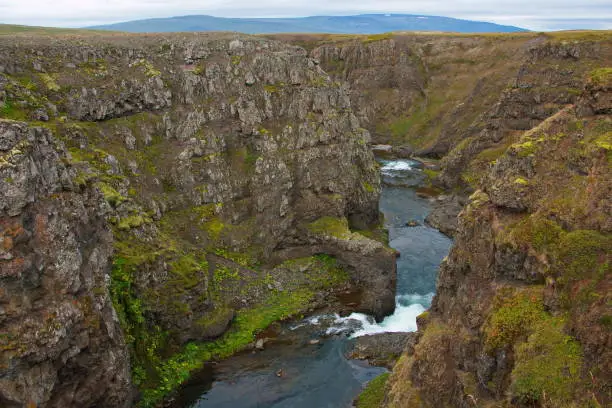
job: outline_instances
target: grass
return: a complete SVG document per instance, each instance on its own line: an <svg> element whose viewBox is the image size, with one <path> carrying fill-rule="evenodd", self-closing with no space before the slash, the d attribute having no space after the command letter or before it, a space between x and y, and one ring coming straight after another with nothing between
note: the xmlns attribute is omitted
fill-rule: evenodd
<svg viewBox="0 0 612 408"><path fill-rule="evenodd" d="M385 373L370 381L359 396L356 402L356 408L380 408L385 396L385 387L390 375L389 373Z"/></svg>
<svg viewBox="0 0 612 408"><path fill-rule="evenodd" d="M25 111L16 106L11 100L5 100L3 104L0 107L0 118L15 120L21 121L27 119L27 115Z"/></svg>
<svg viewBox="0 0 612 408"><path fill-rule="evenodd" d="M301 312L314 296L313 292L306 290L300 290L274 295L263 304L253 309L238 312L231 329L219 339L213 342L203 343L190 343L182 351L160 364L158 370L160 387L142 389L142 398L139 404L140 407L154 407L167 395L188 379L192 371L200 369L206 361L225 358L241 350L255 339L255 335L275 321L284 320Z"/></svg>
<svg viewBox="0 0 612 408"><path fill-rule="evenodd" d="M393 33L383 33L381 34L374 34L365 36L365 38L362 38L362 43L367 44L380 41L391 39L393 38Z"/></svg>

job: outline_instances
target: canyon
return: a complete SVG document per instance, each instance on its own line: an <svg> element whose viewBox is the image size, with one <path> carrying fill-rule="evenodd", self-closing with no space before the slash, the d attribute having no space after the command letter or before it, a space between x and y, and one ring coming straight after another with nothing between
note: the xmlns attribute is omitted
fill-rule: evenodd
<svg viewBox="0 0 612 408"><path fill-rule="evenodd" d="M226 358L252 345L256 334L275 322L307 314L347 292L359 295L351 311L370 314L380 321L395 310L397 252L389 247L378 205L382 182L371 145L389 144L391 155L441 160L425 167L426 195L439 195L429 222L456 239L450 253L442 263L431 309L418 317L418 330L388 377L375 383L383 407L604 406L612 403L611 275L612 181L610 162L612 123L612 38L609 32L482 34L289 35L255 36L227 33L123 34L78 32L65 34L33 33L0 35L0 405L8 407L147 407L160 405L205 362Z"/></svg>

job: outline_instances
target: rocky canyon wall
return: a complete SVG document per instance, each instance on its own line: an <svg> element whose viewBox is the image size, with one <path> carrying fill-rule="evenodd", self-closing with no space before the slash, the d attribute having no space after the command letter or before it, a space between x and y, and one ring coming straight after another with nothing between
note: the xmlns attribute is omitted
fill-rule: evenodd
<svg viewBox="0 0 612 408"><path fill-rule="evenodd" d="M0 44L1 147L0 208L2 212L2 362L0 401L7 406L122 406L131 403L130 369L135 398L143 406L155 405L208 359L225 357L247 345L257 330L320 303L331 289L354 288L363 291L358 309L381 318L394 309L395 257L382 238L377 204L380 188L377 166L368 147L369 135L354 116L346 87L333 82L303 49L265 39L231 34L111 35L72 36L5 36Z"/></svg>

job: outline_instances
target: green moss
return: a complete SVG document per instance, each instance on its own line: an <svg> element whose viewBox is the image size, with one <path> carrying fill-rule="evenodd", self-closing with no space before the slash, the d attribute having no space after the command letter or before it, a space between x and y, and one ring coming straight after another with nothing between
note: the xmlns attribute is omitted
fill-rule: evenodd
<svg viewBox="0 0 612 408"><path fill-rule="evenodd" d="M213 280L217 288L220 289L222 285L230 281L235 281L239 280L240 276L238 269L228 267L224 265L218 265L214 272Z"/></svg>
<svg viewBox="0 0 612 408"><path fill-rule="evenodd" d="M213 218L206 222L202 225L204 230L208 235L209 239L215 242L217 242L221 239L221 235L225 228L225 224L217 217L213 217Z"/></svg>
<svg viewBox="0 0 612 408"><path fill-rule="evenodd" d="M321 254L310 257L289 260L282 263L277 267L294 271L297 276L305 278L301 285L307 286L315 290L319 290L331 288L344 283L348 282L349 278L348 272L339 266L335 257L325 254Z"/></svg>
<svg viewBox="0 0 612 408"><path fill-rule="evenodd" d="M267 92L272 94L275 93L282 91L282 90L285 85L284 83L278 83L276 84L268 84L264 85L264 90Z"/></svg>
<svg viewBox="0 0 612 408"><path fill-rule="evenodd" d="M231 58L231 64L235 66L240 64L242 57L238 55L233 55Z"/></svg>
<svg viewBox="0 0 612 408"><path fill-rule="evenodd" d="M608 151L612 150L612 131L610 131L598 137L594 140L594 144L598 147L604 149Z"/></svg>
<svg viewBox="0 0 612 408"><path fill-rule="evenodd" d="M225 323L227 319L229 314L232 313L231 309L227 307L217 307L205 316L201 318L196 321L196 325L203 329L206 329L210 327L214 327L219 325Z"/></svg>
<svg viewBox="0 0 612 408"><path fill-rule="evenodd" d="M505 233L499 235L501 241L510 243L516 248L534 253L538 258L543 260L544 272L555 279L562 306L568 309L585 308L598 298L594 286L603 279L610 268L610 253L612 253L612 235L592 230L582 230L566 231L555 222L540 215L534 214L507 228ZM574 290L576 282L581 282L578 291Z"/></svg>
<svg viewBox="0 0 612 408"><path fill-rule="evenodd" d="M348 272L339 266L335 257L324 254L320 254L310 258L313 262L312 266L306 271L306 276L309 281L308 285L320 289L324 289L331 288L346 282L349 280L349 276Z"/></svg>
<svg viewBox="0 0 612 408"><path fill-rule="evenodd" d="M258 153L248 150L247 153L244 158L244 162L249 169L254 169L257 161L261 156Z"/></svg>
<svg viewBox="0 0 612 408"><path fill-rule="evenodd" d="M578 342L570 336L563 333L565 322L563 318L548 318L537 325L527 341L519 345L516 350L516 362L511 375L512 381L510 388L513 397L524 404L542 403L548 406L566 406L570 403L576 401L575 395L581 386L580 373L582 365L582 351Z"/></svg>
<svg viewBox="0 0 612 408"><path fill-rule="evenodd" d="M427 168L426 168L422 170L424 171L423 172L427 177L430 181L436 178L440 173L440 171Z"/></svg>
<svg viewBox="0 0 612 408"><path fill-rule="evenodd" d="M384 125L378 130L382 132L388 131L397 143L407 142L416 147L423 147L432 140L428 136L436 131L442 126L442 122L436 120L441 113L445 102L445 98L437 96L426 99L426 103L415 103L414 108L404 116L393 120L387 125L386 129Z"/></svg>
<svg viewBox="0 0 612 408"><path fill-rule="evenodd" d="M430 313L429 311L426 311L417 316L417 319L426 319L428 318Z"/></svg>
<svg viewBox="0 0 612 408"><path fill-rule="evenodd" d="M252 253L246 251L242 252L230 251L224 248L217 248L213 251L220 256L230 260L244 267L252 268L256 268L258 265L258 260L256 256Z"/></svg>
<svg viewBox="0 0 612 408"><path fill-rule="evenodd" d="M142 214L135 215L131 215L120 219L117 226L120 230L127 230L139 227L147 223L149 223L152 221L148 217Z"/></svg>
<svg viewBox="0 0 612 408"><path fill-rule="evenodd" d="M339 218L326 216L328 217L323 217L307 225L307 229L312 233L318 235L322 235L334 237L340 239L351 239L351 233L346 218Z"/></svg>
<svg viewBox="0 0 612 408"><path fill-rule="evenodd" d="M155 68L151 62L144 59L140 59L140 60L136 62L133 66L138 67L142 67L146 76L151 77L149 78L160 77L162 72Z"/></svg>
<svg viewBox="0 0 612 408"><path fill-rule="evenodd" d="M561 238L559 242L556 258L556 266L562 275L562 280L567 281L579 279L600 279L609 271L610 263L610 255L612 252L612 235L608 234L605 235L593 230L577 230L564 234Z"/></svg>
<svg viewBox="0 0 612 408"><path fill-rule="evenodd" d="M385 396L385 388L390 375L389 373L385 373L370 381L357 399L356 404L356 408L377 408L381 407Z"/></svg>
<svg viewBox="0 0 612 408"><path fill-rule="evenodd" d="M16 106L13 102L9 100L5 100L4 103L0 107L0 118L15 120L22 121L27 119L27 115L24 110Z"/></svg>
<svg viewBox="0 0 612 408"><path fill-rule="evenodd" d="M584 129L584 125L585 121L583 120L576 120L568 124L568 129L573 132L580 131L581 131Z"/></svg>
<svg viewBox="0 0 612 408"><path fill-rule="evenodd" d="M387 230L382 223L378 225L370 226L369 229L361 230L356 230L355 232L363 236L368 238L379 242L387 246L389 245L389 235Z"/></svg>
<svg viewBox="0 0 612 408"><path fill-rule="evenodd" d="M193 254L188 254L180 256L178 259L169 262L170 272L176 277L173 279L180 278L181 288L183 290L187 290L199 284L199 273L208 271L208 263L204 260L197 260Z"/></svg>
<svg viewBox="0 0 612 408"><path fill-rule="evenodd" d="M509 237L516 246L523 247L531 247L540 252L550 252L554 250L561 237L564 233L563 229L555 222L537 215L532 215L521 221L510 230Z"/></svg>
<svg viewBox="0 0 612 408"><path fill-rule="evenodd" d="M612 68L608 67L603 68L599 68L594 70L589 73L589 78L592 83L601 86L608 86L612 84Z"/></svg>
<svg viewBox="0 0 612 408"><path fill-rule="evenodd" d="M54 75L43 73L39 74L42 82L47 90L55 92L60 91L60 86L56 83L56 79Z"/></svg>
<svg viewBox="0 0 612 408"><path fill-rule="evenodd" d="M474 137L470 137L463 139L453 148L453 152L460 152L464 150L474 141Z"/></svg>
<svg viewBox="0 0 612 408"><path fill-rule="evenodd" d="M526 179L522 177L517 177L514 181L515 184L518 184L523 186L527 186L529 185L529 181Z"/></svg>
<svg viewBox="0 0 612 408"><path fill-rule="evenodd" d="M106 201L114 207L115 207L122 202L126 200L126 198L118 192L113 187L106 183L100 182L95 184L103 195Z"/></svg>
<svg viewBox="0 0 612 408"><path fill-rule="evenodd" d="M373 193L377 190L371 184L367 182L363 182L363 187L366 192L371 193Z"/></svg>
<svg viewBox="0 0 612 408"><path fill-rule="evenodd" d="M466 170L468 171L464 171L461 175L461 180L466 184L471 187L476 188L479 186L480 182L480 177L483 175L479 175L472 171Z"/></svg>
<svg viewBox="0 0 612 408"><path fill-rule="evenodd" d="M425 356L432 354L438 354L441 344L452 339L456 336L456 332L446 324L434 320L434 321L428 323L418 344L415 350L415 354Z"/></svg>
<svg viewBox="0 0 612 408"><path fill-rule="evenodd" d="M511 147L517 154L520 157L525 157L533 155L537 150L537 145L536 141L530 140L529 140L522 143L513 144Z"/></svg>
<svg viewBox="0 0 612 408"><path fill-rule="evenodd" d="M493 311L484 327L485 343L485 349L489 352L502 348L510 347L519 339L529 334L532 326L536 322L542 320L545 316L542 300L542 288L536 287L537 288L528 289L521 291L515 291L511 289L505 290L500 290L494 302Z"/></svg>
<svg viewBox="0 0 612 408"><path fill-rule="evenodd" d="M600 324L606 328L608 330L612 330L612 315L604 315L599 318L599 324Z"/></svg>
<svg viewBox="0 0 612 408"><path fill-rule="evenodd" d="M148 379L155 376L155 366L161 362L159 358L159 350L163 348L167 340L167 333L162 331L158 326L153 325L145 326L144 308L140 300L135 294L133 285L134 267L124 258L118 257L114 259L111 277L110 294L122 328L126 342L130 349L132 373L132 381L138 386Z"/></svg>
<svg viewBox="0 0 612 408"><path fill-rule="evenodd" d="M123 264L130 268L139 266L152 261L171 250L167 247L173 244L167 240L158 240L154 242L144 242L130 235L126 232L114 230L116 239L114 243L115 253L117 257L121 258ZM161 246L162 243L168 246Z"/></svg>

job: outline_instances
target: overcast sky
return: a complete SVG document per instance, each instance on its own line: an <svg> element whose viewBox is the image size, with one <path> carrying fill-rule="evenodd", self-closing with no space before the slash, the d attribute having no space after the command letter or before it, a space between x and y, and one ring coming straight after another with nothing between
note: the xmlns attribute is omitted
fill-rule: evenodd
<svg viewBox="0 0 612 408"><path fill-rule="evenodd" d="M223 17L272 17L326 15L346 15L366 13L398 13L436 15L514 25L534 30L575 29L581 28L602 29L612 29L612 0L516 0L510 1L456 0L269 0L81 0L0 0L0 23L72 27L77 27L155 17L167 17L192 14L206 14Z"/></svg>

